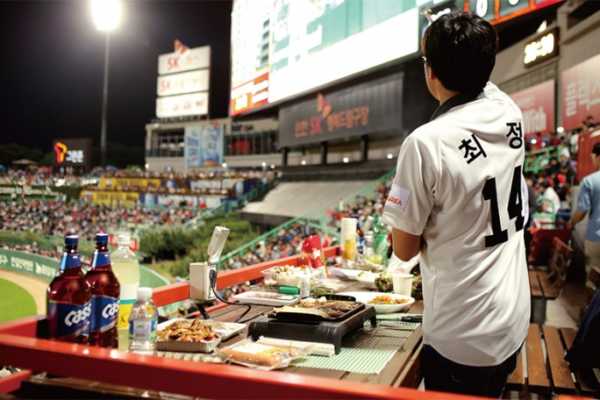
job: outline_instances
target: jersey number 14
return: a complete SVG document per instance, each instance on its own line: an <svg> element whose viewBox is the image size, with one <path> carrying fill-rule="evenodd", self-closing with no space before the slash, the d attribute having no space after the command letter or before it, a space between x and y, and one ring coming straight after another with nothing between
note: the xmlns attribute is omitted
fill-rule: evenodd
<svg viewBox="0 0 600 400"><path fill-rule="evenodd" d="M483 190L483 198L491 202L491 215L492 235L485 236L485 247L493 247L508 240L508 231L502 229L500 219L495 178L489 178L485 183ZM521 191L521 166L517 166L514 171L507 210L510 219L516 218L515 224L517 232L523 229L524 219L522 212L523 207Z"/></svg>

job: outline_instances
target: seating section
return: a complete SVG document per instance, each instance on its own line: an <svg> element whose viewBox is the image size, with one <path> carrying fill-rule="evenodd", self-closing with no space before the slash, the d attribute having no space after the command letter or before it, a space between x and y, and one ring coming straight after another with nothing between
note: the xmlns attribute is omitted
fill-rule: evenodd
<svg viewBox="0 0 600 400"><path fill-rule="evenodd" d="M243 212L250 213L291 217L318 217L322 215L324 210L334 207L341 201L358 192L371 181L359 181L323 182L293 182L281 183L274 189L267 194L263 201L250 203L243 209Z"/></svg>
<svg viewBox="0 0 600 400"><path fill-rule="evenodd" d="M530 286L533 297L545 298L546 300L555 299L559 296L561 290L565 285L568 270L573 253L572 249L558 237L554 237L552 243L552 247L549 265L547 267L537 266L529 269Z"/></svg>
<svg viewBox="0 0 600 400"><path fill-rule="evenodd" d="M589 396L600 396L600 384L592 371L571 371L568 363L563 359L567 350L572 344L576 334L576 330L571 328L562 328L530 324L527 339L519 355L515 371L510 375L507 384L507 391L518 391L524 396L533 393L545 396L556 394L577 394Z"/></svg>

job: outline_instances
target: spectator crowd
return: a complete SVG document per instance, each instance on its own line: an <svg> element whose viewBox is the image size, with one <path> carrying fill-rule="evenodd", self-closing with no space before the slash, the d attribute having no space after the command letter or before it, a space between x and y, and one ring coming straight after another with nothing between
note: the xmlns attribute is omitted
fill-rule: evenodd
<svg viewBox="0 0 600 400"><path fill-rule="evenodd" d="M145 225L164 226L181 225L196 217L200 210L179 208L159 209L155 208L149 209L140 207L130 208L114 208L86 203L79 201L67 202L60 200L40 201L42 200L25 200L0 201L0 230L26 231L55 236L62 236L68 232L77 232L82 239L92 240L99 228L111 233L121 227Z"/></svg>

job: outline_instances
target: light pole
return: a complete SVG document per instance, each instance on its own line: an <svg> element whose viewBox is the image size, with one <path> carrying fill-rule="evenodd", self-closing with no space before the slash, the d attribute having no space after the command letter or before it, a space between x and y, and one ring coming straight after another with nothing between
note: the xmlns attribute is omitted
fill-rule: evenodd
<svg viewBox="0 0 600 400"><path fill-rule="evenodd" d="M104 67L102 105L101 128L100 140L101 158L102 167L106 165L107 118L108 84L109 76L110 40L110 33L116 29L120 23L122 12L122 5L120 0L91 0L90 3L93 22L97 29L105 33Z"/></svg>

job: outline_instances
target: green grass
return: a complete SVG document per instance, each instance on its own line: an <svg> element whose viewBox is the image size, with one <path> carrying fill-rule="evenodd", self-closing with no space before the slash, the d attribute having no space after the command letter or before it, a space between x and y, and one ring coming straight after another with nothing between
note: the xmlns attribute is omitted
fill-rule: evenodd
<svg viewBox="0 0 600 400"><path fill-rule="evenodd" d="M23 317L35 315L37 312L36 304L33 298L26 290L10 281L4 279L0 279L0 323Z"/></svg>

